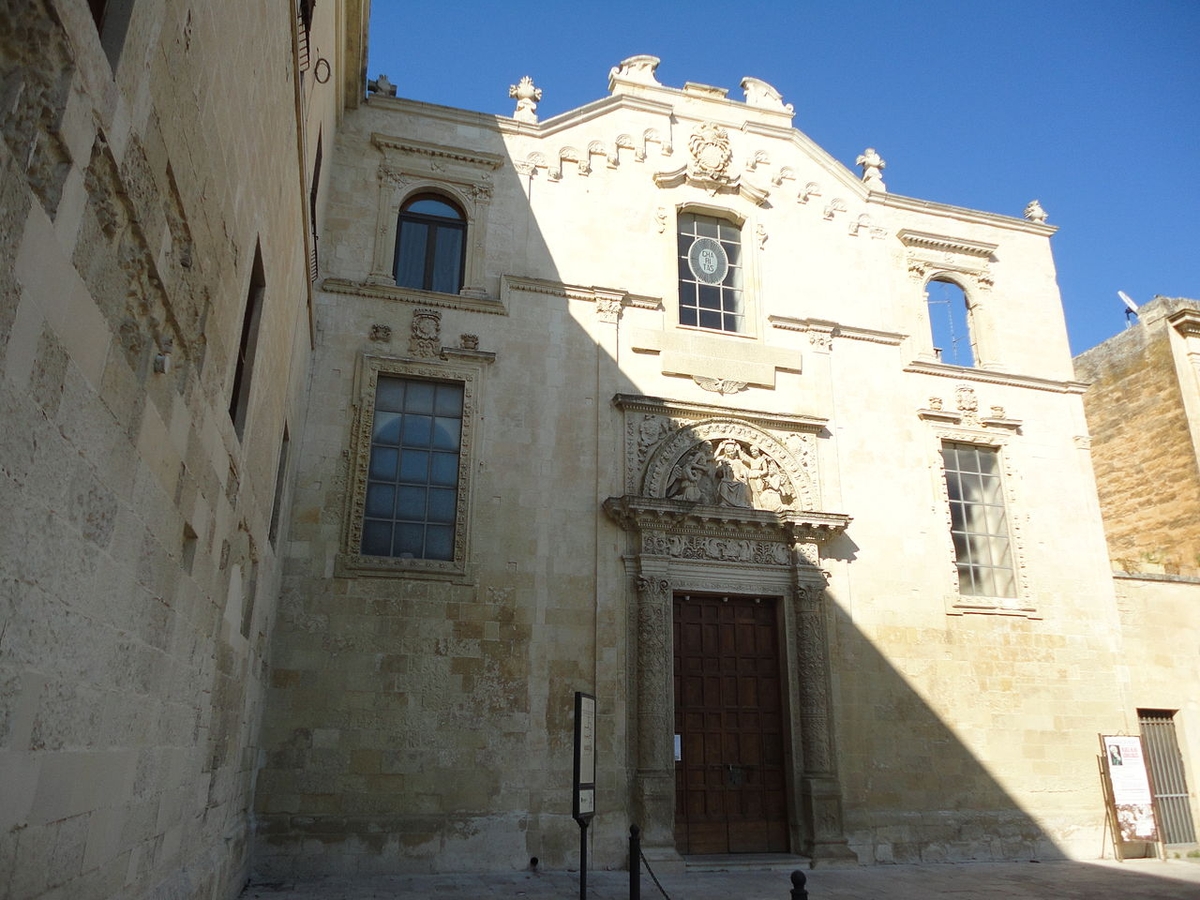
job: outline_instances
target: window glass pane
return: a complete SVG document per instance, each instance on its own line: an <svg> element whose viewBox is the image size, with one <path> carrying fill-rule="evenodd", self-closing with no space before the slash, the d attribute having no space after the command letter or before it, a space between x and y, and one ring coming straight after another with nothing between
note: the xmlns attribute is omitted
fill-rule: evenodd
<svg viewBox="0 0 1200 900"><path fill-rule="evenodd" d="M395 541L392 555L402 558L425 558L423 549L425 526L420 524L405 524L397 524L395 531Z"/></svg>
<svg viewBox="0 0 1200 900"><path fill-rule="evenodd" d="M681 308L680 313L680 324L687 326L695 326L698 324L697 319L697 311L693 308Z"/></svg>
<svg viewBox="0 0 1200 900"><path fill-rule="evenodd" d="M432 446L438 449L456 450L459 446L461 423L461 418L437 417L433 421Z"/></svg>
<svg viewBox="0 0 1200 900"><path fill-rule="evenodd" d="M454 521L455 513L455 492L451 490L433 488L429 492L428 521L445 523Z"/></svg>
<svg viewBox="0 0 1200 900"><path fill-rule="evenodd" d="M424 521L426 517L426 496L427 492L424 487L401 486L398 491L396 510L396 520L411 521Z"/></svg>
<svg viewBox="0 0 1200 900"><path fill-rule="evenodd" d="M969 555L967 547L967 540L966 535L960 532L952 532L952 538L957 560L964 562L969 561Z"/></svg>
<svg viewBox="0 0 1200 900"><path fill-rule="evenodd" d="M1014 575L1011 569L998 568L993 570L994 582L994 592L993 596L1002 597L1016 597Z"/></svg>
<svg viewBox="0 0 1200 900"><path fill-rule="evenodd" d="M384 410L399 411L403 410L405 382L399 379L381 376L377 379L376 398L376 410Z"/></svg>
<svg viewBox="0 0 1200 900"><path fill-rule="evenodd" d="M447 453L433 453L432 458L432 463L429 480L431 484L446 486L455 486L457 482L459 460L457 454Z"/></svg>
<svg viewBox="0 0 1200 900"><path fill-rule="evenodd" d="M727 332L736 333L740 333L742 329L742 317L736 314L726 313L723 319L723 330Z"/></svg>
<svg viewBox="0 0 1200 900"><path fill-rule="evenodd" d="M406 449L401 457L400 462L399 480L403 482L423 484L427 483L429 475L429 452L420 450Z"/></svg>
<svg viewBox="0 0 1200 900"><path fill-rule="evenodd" d="M413 415L409 414L404 416L403 431L403 445L407 447L427 447L431 444L433 420L431 416L423 415Z"/></svg>
<svg viewBox="0 0 1200 900"><path fill-rule="evenodd" d="M719 236L722 241L729 242L735 245L740 241L740 229L735 225L729 222L719 220Z"/></svg>
<svg viewBox="0 0 1200 900"><path fill-rule="evenodd" d="M948 497L952 503L962 499L962 493L958 473L948 469L946 473L947 491Z"/></svg>
<svg viewBox="0 0 1200 900"><path fill-rule="evenodd" d="M403 212L437 216L462 221L459 212L447 203L433 198L424 198L409 204L404 208Z"/></svg>
<svg viewBox="0 0 1200 900"><path fill-rule="evenodd" d="M391 556L392 532L392 522L365 521L363 528L363 535L361 551L364 555L381 556Z"/></svg>
<svg viewBox="0 0 1200 900"><path fill-rule="evenodd" d="M717 329L721 329L722 318L720 312L710 311L701 311L699 318L699 325L704 328Z"/></svg>
<svg viewBox="0 0 1200 900"><path fill-rule="evenodd" d="M986 528L989 534L1000 536L1007 536L1007 528L1005 512L1003 507L997 506L987 507L986 520Z"/></svg>
<svg viewBox="0 0 1200 900"><path fill-rule="evenodd" d="M718 310L721 308L721 292L719 288L715 286L703 285L698 286L698 302L701 309Z"/></svg>
<svg viewBox="0 0 1200 900"><path fill-rule="evenodd" d="M376 446L372 448L369 465L369 475L371 479L394 481L396 477L396 468L399 455L398 451L392 448Z"/></svg>
<svg viewBox="0 0 1200 900"><path fill-rule="evenodd" d="M436 386L435 414L442 416L456 416L461 417L462 412L463 390L461 385L454 385L440 384Z"/></svg>
<svg viewBox="0 0 1200 900"><path fill-rule="evenodd" d="M393 514L395 495L395 488L389 485L375 484L369 484L368 486L365 504L365 514L370 517L391 518Z"/></svg>
<svg viewBox="0 0 1200 900"><path fill-rule="evenodd" d="M449 293L458 293L461 287L460 274L462 267L463 232L460 228L446 227L436 228L431 290Z"/></svg>
<svg viewBox="0 0 1200 900"><path fill-rule="evenodd" d="M717 238L719 237L719 221L713 218L696 216L696 235Z"/></svg>
<svg viewBox="0 0 1200 900"><path fill-rule="evenodd" d="M426 558L448 560L453 558L453 538L454 532L452 527L440 525L430 525L427 530L425 548Z"/></svg>
<svg viewBox="0 0 1200 900"><path fill-rule="evenodd" d="M426 248L430 226L420 223L400 221L398 231L395 270L395 279L398 286L416 288L424 288Z"/></svg>
<svg viewBox="0 0 1200 900"><path fill-rule="evenodd" d="M999 478L988 476L983 476L983 502L994 505L1004 503L1000 491L1001 486Z"/></svg>
<svg viewBox="0 0 1200 900"><path fill-rule="evenodd" d="M964 500L969 503L978 503L983 502L983 491L978 474L973 473L964 473L961 475L960 482Z"/></svg>
<svg viewBox="0 0 1200 900"><path fill-rule="evenodd" d="M399 445L401 414L397 413L377 410L374 415L373 428L373 443Z"/></svg>
<svg viewBox="0 0 1200 900"><path fill-rule="evenodd" d="M411 413L418 413L431 414L434 410L434 399L437 385L431 382L414 381L409 383L405 411Z"/></svg>

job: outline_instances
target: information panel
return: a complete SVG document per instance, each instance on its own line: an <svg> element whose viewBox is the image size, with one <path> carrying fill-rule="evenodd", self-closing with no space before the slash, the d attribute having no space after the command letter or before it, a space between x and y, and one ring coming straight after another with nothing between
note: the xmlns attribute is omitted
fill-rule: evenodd
<svg viewBox="0 0 1200 900"><path fill-rule="evenodd" d="M595 735L596 701L594 695L576 692L575 697L574 783L572 816L582 823L590 820L595 813L595 758L596 748Z"/></svg>
<svg viewBox="0 0 1200 900"><path fill-rule="evenodd" d="M1123 735L1101 735L1101 741L1104 751L1105 768L1110 782L1116 822L1121 842L1155 842L1159 840L1154 813L1153 800L1140 737Z"/></svg>

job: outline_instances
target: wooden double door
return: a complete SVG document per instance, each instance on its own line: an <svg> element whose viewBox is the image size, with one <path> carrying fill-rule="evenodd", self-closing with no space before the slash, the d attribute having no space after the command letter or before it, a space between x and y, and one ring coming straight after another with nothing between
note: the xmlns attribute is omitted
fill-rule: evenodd
<svg viewBox="0 0 1200 900"><path fill-rule="evenodd" d="M785 767L787 739L780 673L780 649L777 601L769 598L674 595L674 683L676 746L676 843L681 854L707 854L785 852L789 850Z"/></svg>

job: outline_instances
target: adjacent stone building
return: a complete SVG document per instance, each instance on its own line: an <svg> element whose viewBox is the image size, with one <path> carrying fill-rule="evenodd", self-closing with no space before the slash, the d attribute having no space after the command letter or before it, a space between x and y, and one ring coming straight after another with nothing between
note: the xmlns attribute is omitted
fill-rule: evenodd
<svg viewBox="0 0 1200 900"><path fill-rule="evenodd" d="M770 84L747 77L737 98L721 87L660 84L656 57L630 57L610 72L608 97L539 122L540 89L528 77L511 86L511 118L400 100L386 78L365 81L365 0L286 4L42 0L0 4L0 410L0 896L235 897L249 874L513 869L578 865L579 831L571 816L575 692L596 696L593 865L624 867L626 830L637 821L656 868L708 853L794 852L824 864L1094 856L1104 839L1096 734L1171 728L1190 785L1198 768L1194 523L1197 399L1192 300L1144 306L1142 324L1071 367L1044 212L1035 201L1017 218L907 198L887 191L883 156L868 147L850 170L793 126L793 110ZM1128 444L1170 452L1180 492L1121 505L1138 486L1110 460ZM1125 521L1160 503L1152 530ZM1194 788L1178 802L1194 818Z"/></svg>
<svg viewBox="0 0 1200 900"><path fill-rule="evenodd" d="M1200 814L1194 789L1200 772L1195 748L1200 748L1200 518L1200 301L1158 296L1138 309L1136 319L1125 331L1075 358L1076 376L1090 384L1083 398L1090 429L1098 492L1116 588L1122 658L1128 665L1129 694L1151 755L1160 819L1168 842L1195 842L1195 823Z"/></svg>
<svg viewBox="0 0 1200 900"><path fill-rule="evenodd" d="M0 897L232 897L244 884L251 860L251 799L260 755L259 730L294 444L303 430L311 345L313 229L322 147L330 147L349 70L361 70L366 11L360 3L193 3L182 0L9 0L0 4L0 592Z"/></svg>

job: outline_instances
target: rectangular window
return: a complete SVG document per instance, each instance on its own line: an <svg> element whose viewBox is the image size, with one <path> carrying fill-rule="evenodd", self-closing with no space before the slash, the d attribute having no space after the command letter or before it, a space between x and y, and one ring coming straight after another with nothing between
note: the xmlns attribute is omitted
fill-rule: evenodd
<svg viewBox="0 0 1200 900"><path fill-rule="evenodd" d="M377 380L371 434L360 551L363 556L448 561L454 560L465 387L461 383L431 381L380 374Z"/></svg>
<svg viewBox="0 0 1200 900"><path fill-rule="evenodd" d="M998 452L992 448L960 443L944 442L942 450L948 499L950 504L952 536L961 595L1011 598L1017 596Z"/></svg>
<svg viewBox="0 0 1200 900"><path fill-rule="evenodd" d="M679 324L739 334L745 331L745 317L740 228L731 222L713 217L684 212L679 217L678 246L679 300Z"/></svg>
<svg viewBox="0 0 1200 900"><path fill-rule="evenodd" d="M255 254L245 308L229 409L230 416L239 439L243 438L249 402L251 381L256 353L265 289L265 276L260 247L256 246Z"/></svg>

